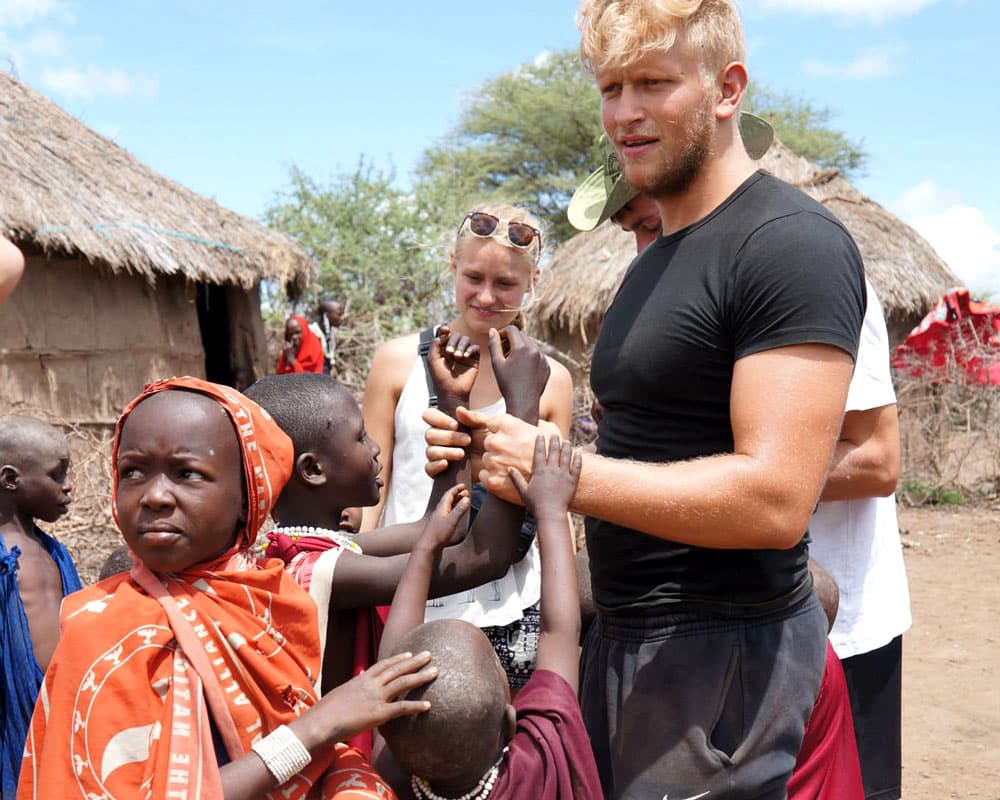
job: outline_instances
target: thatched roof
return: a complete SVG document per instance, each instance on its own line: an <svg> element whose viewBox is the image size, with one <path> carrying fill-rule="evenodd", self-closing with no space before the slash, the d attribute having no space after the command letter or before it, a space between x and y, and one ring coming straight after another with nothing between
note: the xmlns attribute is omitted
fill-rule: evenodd
<svg viewBox="0 0 1000 800"><path fill-rule="evenodd" d="M161 176L10 75L0 72L0 217L0 235L38 246L47 253L79 254L92 263L104 263L114 271L130 271L154 280L157 275L181 274L191 281L239 284L248 288L265 277L293 287L305 286L313 269L309 258L295 242L256 221L237 214Z"/></svg>
<svg viewBox="0 0 1000 800"><path fill-rule="evenodd" d="M898 317L921 317L947 289L961 283L927 242L917 232L853 187L834 169L823 169L797 155L776 140L759 164L762 168L801 189L831 210L849 229L863 256L867 273L878 294L887 315ZM545 283L532 309L532 322L541 337L547 338L560 329L583 333L585 329L593 332L600 323L626 268L636 254L634 236L623 232L609 220L592 231L577 234L557 248L551 263L551 280Z"/></svg>

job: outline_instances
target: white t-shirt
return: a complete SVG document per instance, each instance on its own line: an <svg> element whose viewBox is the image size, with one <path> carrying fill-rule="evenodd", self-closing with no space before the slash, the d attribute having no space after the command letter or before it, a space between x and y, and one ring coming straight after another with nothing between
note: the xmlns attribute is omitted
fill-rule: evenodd
<svg viewBox="0 0 1000 800"><path fill-rule="evenodd" d="M836 579L840 593L840 605L830 639L838 656L843 659L882 647L910 627L911 621L908 587L898 529L895 496L821 502L810 522L810 555ZM872 286L866 280L868 300L857 360L848 395L846 411L866 410L894 404L896 400L891 380L887 330L881 306Z"/></svg>

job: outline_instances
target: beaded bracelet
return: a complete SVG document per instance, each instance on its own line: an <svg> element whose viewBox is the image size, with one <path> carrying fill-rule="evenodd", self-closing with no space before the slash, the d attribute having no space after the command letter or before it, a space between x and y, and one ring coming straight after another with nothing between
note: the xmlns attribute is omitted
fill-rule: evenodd
<svg viewBox="0 0 1000 800"><path fill-rule="evenodd" d="M251 749L262 759L265 765L280 787L306 767L313 760L310 753L293 731L285 725L281 725L271 733L252 745Z"/></svg>

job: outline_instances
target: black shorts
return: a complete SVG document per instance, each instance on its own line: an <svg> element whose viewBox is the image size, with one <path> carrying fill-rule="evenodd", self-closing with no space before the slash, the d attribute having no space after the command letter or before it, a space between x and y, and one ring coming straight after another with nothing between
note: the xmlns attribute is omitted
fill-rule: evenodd
<svg viewBox="0 0 1000 800"><path fill-rule="evenodd" d="M898 636L888 644L878 649L842 660L851 702L854 726L866 800L898 800L901 796L901 695L902 637Z"/></svg>
<svg viewBox="0 0 1000 800"><path fill-rule="evenodd" d="M706 800L740 798L786 800L786 784L794 767L806 721L813 708L824 669L826 650L826 619L811 588L806 596L780 611L754 616L722 617L677 606L598 614L585 642L581 664L581 706L606 797L621 800L655 800L708 795Z"/></svg>

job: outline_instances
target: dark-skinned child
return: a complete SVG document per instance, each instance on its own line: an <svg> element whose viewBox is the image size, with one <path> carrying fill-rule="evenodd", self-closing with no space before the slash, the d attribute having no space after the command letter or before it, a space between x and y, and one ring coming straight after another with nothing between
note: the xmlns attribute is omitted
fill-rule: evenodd
<svg viewBox="0 0 1000 800"><path fill-rule="evenodd" d="M576 570L566 511L580 475L580 457L554 435L547 446L541 436L536 442L532 476L527 485L519 473L510 474L520 496L536 518L542 568L541 626L535 671L511 705L507 677L482 630L460 619L422 623L430 576L443 541L433 541L430 528L414 549L392 605L379 653L405 652L415 646L430 651L439 675L435 681L411 692L407 697L431 700L429 712L383 724L379 729L386 747L377 744L377 764L402 798L437 800L441 798L551 800L594 800L602 797L600 782L577 700L580 620Z"/></svg>
<svg viewBox="0 0 1000 800"><path fill-rule="evenodd" d="M15 795L28 728L41 682L59 637L59 608L64 597L82 586L67 548L38 528L36 520L51 523L67 513L71 490L68 475L70 452L65 438L57 428L31 416L4 415L0 417L0 798L12 800Z"/></svg>
<svg viewBox="0 0 1000 800"><path fill-rule="evenodd" d="M116 427L113 451L113 513L136 563L132 569L67 597L61 609L62 636L49 665L28 734L18 799L137 797L243 800L250 798L383 798L392 794L358 752L341 743L360 731L400 715L425 711L428 703L395 698L435 677L429 654L402 654L383 661L319 700L312 686L320 670L318 620L314 603L277 560L260 561L250 545L292 470L292 443L263 410L236 390L191 377L151 383L124 411Z"/></svg>

